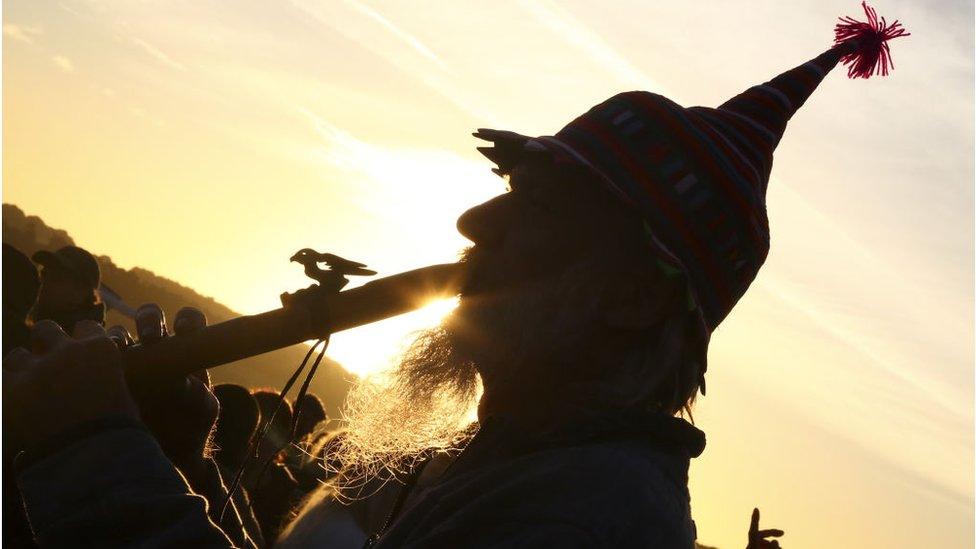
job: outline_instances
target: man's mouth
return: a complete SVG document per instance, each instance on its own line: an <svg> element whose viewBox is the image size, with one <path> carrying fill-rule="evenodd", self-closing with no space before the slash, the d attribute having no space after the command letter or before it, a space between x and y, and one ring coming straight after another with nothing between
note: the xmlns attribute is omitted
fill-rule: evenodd
<svg viewBox="0 0 976 549"><path fill-rule="evenodd" d="M511 265L493 254L472 248L461 259L467 264L465 279L461 287L460 295L462 300L466 297L476 297L483 299L490 296L499 297L503 295L511 295L532 280L522 274L520 269L513 269Z"/></svg>

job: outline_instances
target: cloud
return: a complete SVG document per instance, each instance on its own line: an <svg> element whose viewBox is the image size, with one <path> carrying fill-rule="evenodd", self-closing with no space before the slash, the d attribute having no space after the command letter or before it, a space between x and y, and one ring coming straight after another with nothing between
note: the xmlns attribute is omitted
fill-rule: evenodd
<svg viewBox="0 0 976 549"><path fill-rule="evenodd" d="M43 34L43 30L39 27L22 26L10 23L6 23L2 25L3 35L28 44L33 44L35 38Z"/></svg>
<svg viewBox="0 0 976 549"><path fill-rule="evenodd" d="M432 50L418 38L395 24L394 22L377 11L357 0L344 0L345 4L355 11L376 23L388 34L392 36L397 40L404 43L421 56L446 72L450 72L446 63ZM292 0L292 5L321 22L342 30L342 24L334 20L331 13L323 13L319 4L310 4L305 0Z"/></svg>
<svg viewBox="0 0 976 549"><path fill-rule="evenodd" d="M424 57L433 62L442 69L447 70L448 68L441 58L439 57L422 42L417 38L399 27L383 15L362 3L357 0L345 0L350 7L362 14L370 18L396 37L408 45Z"/></svg>
<svg viewBox="0 0 976 549"><path fill-rule="evenodd" d="M520 0L520 5L529 12L543 25L582 52L628 86L640 89L664 90L656 82L609 45L596 33L591 30L565 9L548 0Z"/></svg>
<svg viewBox="0 0 976 549"><path fill-rule="evenodd" d="M54 55L52 58L53 63L59 68L63 71L67 73L74 73L76 69L74 65L70 59L62 55Z"/></svg>
<svg viewBox="0 0 976 549"><path fill-rule="evenodd" d="M165 125L163 121L160 119L150 115L142 106L136 105L131 105L126 108L132 115L147 122L148 123L156 127L161 127Z"/></svg>
<svg viewBox="0 0 976 549"><path fill-rule="evenodd" d="M142 39L131 37L131 41L142 49L153 58L170 67L181 71L185 71L186 67L173 59L168 55Z"/></svg>
<svg viewBox="0 0 976 549"><path fill-rule="evenodd" d="M497 116L472 99L462 88L462 82L458 81L457 76L437 54L414 36L408 33L378 12L356 0L345 0L345 4L382 27L382 34L367 28L360 28L349 17L337 17L335 11L328 11L320 4L304 0L291 0L292 5L300 11L357 43L363 48L388 61L399 70L422 83L486 126L499 125ZM413 53L401 47L401 43L408 43ZM432 65L438 70L429 70ZM374 28L378 25L369 25Z"/></svg>
<svg viewBox="0 0 976 549"><path fill-rule="evenodd" d="M58 6L66 12L78 17L82 17L83 16L80 12L69 6L64 3L59 3Z"/></svg>

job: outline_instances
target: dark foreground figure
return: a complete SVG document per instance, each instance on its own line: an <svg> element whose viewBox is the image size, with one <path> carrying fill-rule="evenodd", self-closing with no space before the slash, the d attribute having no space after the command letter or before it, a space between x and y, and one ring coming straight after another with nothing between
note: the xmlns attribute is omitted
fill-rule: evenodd
<svg viewBox="0 0 976 549"><path fill-rule="evenodd" d="M511 191L470 210L458 219L458 229L475 244L466 256L471 274L456 311L420 345L429 364L416 369L416 354L401 367L412 404L445 390L456 396L471 392L477 372L485 388L478 406L480 429L459 455L437 471L424 470L399 497L377 529L363 532L372 547L694 547L696 536L687 484L689 461L705 449L705 434L679 416L704 388L708 338L749 287L768 253L769 239L765 197L774 152L789 119L841 57L858 47L849 41L715 108L684 108L662 96L645 92L622 93L591 109L553 136L534 138L484 129L475 135L493 143L482 151L510 183ZM171 455L123 380L118 349L97 323L82 321L70 337L51 321L35 325L30 351L17 348L3 360L6 427L18 433L29 449L18 461L16 472L34 532L42 546L223 547L253 543L237 519L218 516L220 484L207 496L199 463ZM286 547L313 543L330 547L329 520L300 524L329 501L310 501L296 526L279 541ZM761 530L753 523L750 547L779 546L762 538L782 532Z"/></svg>

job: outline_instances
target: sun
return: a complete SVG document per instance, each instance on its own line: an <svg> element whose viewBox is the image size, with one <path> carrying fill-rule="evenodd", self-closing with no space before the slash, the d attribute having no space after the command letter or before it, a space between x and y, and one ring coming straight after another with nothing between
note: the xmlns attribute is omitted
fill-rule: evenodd
<svg viewBox="0 0 976 549"><path fill-rule="evenodd" d="M434 301L417 310L402 315L333 335L327 355L338 362L347 370L359 376L365 376L382 371L393 365L396 358L401 353L417 331L436 326L449 313L458 305L458 298L451 298Z"/></svg>

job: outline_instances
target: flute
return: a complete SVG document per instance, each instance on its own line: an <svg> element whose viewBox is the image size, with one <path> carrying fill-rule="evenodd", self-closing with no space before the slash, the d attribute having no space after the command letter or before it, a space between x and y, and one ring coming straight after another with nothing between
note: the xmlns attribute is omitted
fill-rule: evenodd
<svg viewBox="0 0 976 549"><path fill-rule="evenodd" d="M165 338L151 345L135 345L122 350L122 358L126 374L144 380L180 376L282 348L306 341L327 337L333 333L381 320L417 309L436 299L452 297L460 293L463 282L464 266L461 262L430 266L374 280L354 289L338 292L329 292L317 286L282 296L284 307L260 314L243 316L205 327L196 332Z"/></svg>

